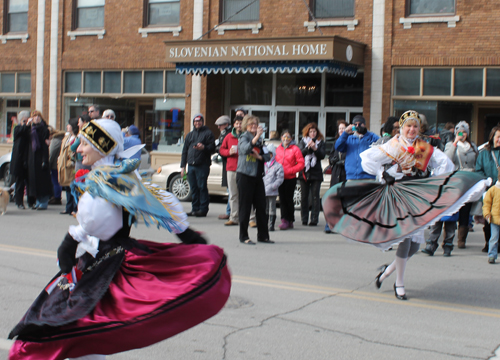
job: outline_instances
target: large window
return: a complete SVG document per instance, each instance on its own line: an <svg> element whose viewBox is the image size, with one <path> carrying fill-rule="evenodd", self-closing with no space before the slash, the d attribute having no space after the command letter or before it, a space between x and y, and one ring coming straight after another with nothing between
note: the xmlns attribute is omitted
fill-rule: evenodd
<svg viewBox="0 0 500 360"><path fill-rule="evenodd" d="M222 6L222 21L234 22L259 21L259 0L221 0Z"/></svg>
<svg viewBox="0 0 500 360"><path fill-rule="evenodd" d="M314 14L316 18L337 18L354 17L354 0L312 0L312 7L314 10Z"/></svg>
<svg viewBox="0 0 500 360"><path fill-rule="evenodd" d="M185 76L172 71L158 70L136 70L132 71L73 71L65 73L65 83L64 88L66 94L78 95L83 94L136 94L140 95L157 94L183 94L185 91Z"/></svg>
<svg viewBox="0 0 500 360"><path fill-rule="evenodd" d="M6 17L4 17L4 33L15 32L28 32L28 14L29 0L5 0L5 12Z"/></svg>
<svg viewBox="0 0 500 360"><path fill-rule="evenodd" d="M31 73L0 73L0 93L13 94L21 94L19 93L30 94L31 92Z"/></svg>
<svg viewBox="0 0 500 360"><path fill-rule="evenodd" d="M75 28L104 28L104 10L105 0L76 0L76 19Z"/></svg>
<svg viewBox="0 0 500 360"><path fill-rule="evenodd" d="M147 13L146 17L145 26L150 25L175 25L179 24L180 14L180 0L145 0L145 5L144 7Z"/></svg>
<svg viewBox="0 0 500 360"><path fill-rule="evenodd" d="M451 15L455 14L455 0L407 0L407 11L408 15Z"/></svg>

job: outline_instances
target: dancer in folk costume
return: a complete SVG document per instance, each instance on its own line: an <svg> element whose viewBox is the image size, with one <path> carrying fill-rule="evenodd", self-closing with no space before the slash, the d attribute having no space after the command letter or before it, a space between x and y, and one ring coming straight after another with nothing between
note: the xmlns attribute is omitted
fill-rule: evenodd
<svg viewBox="0 0 500 360"><path fill-rule="evenodd" d="M207 245L202 237L188 227L187 217L178 201L173 195L147 183L142 183L137 171L140 160L118 160L139 151L141 146L124 151L120 126L113 120L92 120L81 131L78 152L82 154L84 165L91 166L91 172L79 171L77 182L73 184L74 192L80 194L77 217L79 225L70 227L58 250L60 272L52 279L8 337L17 338L10 351L9 359L35 359L56 360L69 358L102 359L107 355L147 346L168 338L213 316L223 307L229 295L231 281L223 250L213 245ZM130 228L139 216L148 224L164 227L178 236L184 244L158 243L130 238Z"/></svg>
<svg viewBox="0 0 500 360"><path fill-rule="evenodd" d="M363 170L369 174L376 176L376 180L347 181L333 187L323 197L323 207L327 221L333 231L353 240L373 245L385 251L392 246L398 244L395 260L389 265L383 265L376 279L376 287L380 288L383 280L396 270L396 280L394 285L395 297L401 300L407 300L404 285L404 276L407 260L418 251L420 244L425 242L424 229L442 218L455 213L467 202L477 200L483 193L489 182L479 175L469 172L454 171L454 165L444 153L419 138L420 120L418 112L409 110L400 117L400 133L383 145L373 147L360 154Z"/></svg>

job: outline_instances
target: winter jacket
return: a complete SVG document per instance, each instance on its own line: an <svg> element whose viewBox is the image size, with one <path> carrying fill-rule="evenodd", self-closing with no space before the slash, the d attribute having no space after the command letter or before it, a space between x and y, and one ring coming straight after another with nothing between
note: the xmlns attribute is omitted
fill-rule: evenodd
<svg viewBox="0 0 500 360"><path fill-rule="evenodd" d="M335 149L346 154L345 162L346 180L360 179L373 179L376 177L369 174L364 171L361 165L361 161L360 154L364 151L369 148L372 143L376 142L380 138L375 134L368 131L365 135L360 138L354 134L350 135L345 131L338 139L335 144Z"/></svg>
<svg viewBox="0 0 500 360"><path fill-rule="evenodd" d="M282 165L273 159L265 164L265 174L263 180L264 180L265 190L266 196L278 196L278 190L279 186L283 183L284 179L284 171Z"/></svg>
<svg viewBox="0 0 500 360"><path fill-rule="evenodd" d="M466 152L462 151L460 147L453 144L453 142L447 142L444 153L451 159L455 166L455 170L473 169L471 171L475 171L476 160L478 155L477 148L475 144L471 142L471 146ZM461 168L460 163L462 166Z"/></svg>
<svg viewBox="0 0 500 360"><path fill-rule="evenodd" d="M64 137L61 143L61 147L59 155L57 161L58 179L60 186L69 186L75 177L75 166L73 152L71 151L71 147L72 143L76 140L76 136L73 140L70 140L73 134L69 134Z"/></svg>
<svg viewBox="0 0 500 360"><path fill-rule="evenodd" d="M137 145L141 145L142 143L138 135L132 135L130 136L125 136L123 137L124 141L124 150L126 150L132 147ZM130 159L136 159L141 160L141 151L137 151L135 154L130 157Z"/></svg>
<svg viewBox="0 0 500 360"><path fill-rule="evenodd" d="M494 180L498 178L498 172L496 168L496 165L492 157L493 153L497 160L500 166L500 146L499 148L495 148L491 151L486 148L483 149L479 154L476 161L476 172L480 174L485 178L491 177Z"/></svg>
<svg viewBox="0 0 500 360"><path fill-rule="evenodd" d="M28 146L29 192L29 196L40 198L53 195L53 187L51 179L51 175L49 165L49 147L46 142L49 138L49 131L46 123L43 121L37 125L33 124L30 128L30 142ZM32 146L31 128L36 127L36 133L38 137L39 145L39 149L33 150Z"/></svg>
<svg viewBox="0 0 500 360"><path fill-rule="evenodd" d="M219 150L220 155L227 159L226 167L226 171L231 171L235 172L237 170L238 160L238 153L231 155L229 153L232 146L238 146L238 140L241 134L239 135L236 134L236 130L237 129L233 128L232 132L225 137L221 146Z"/></svg>
<svg viewBox="0 0 500 360"><path fill-rule="evenodd" d="M213 133L207 126L204 125L199 128L195 128L190 132L186 136L182 152L181 162L180 167L184 168L188 165L204 165L202 164L211 165L211 154L214 153L215 147L215 139ZM199 143L201 143L205 146L203 150L198 150L193 147Z"/></svg>
<svg viewBox="0 0 500 360"><path fill-rule="evenodd" d="M338 183L342 182L346 180L345 161L345 153L340 152L335 149L335 142L329 157L329 163L331 167L331 176L330 187Z"/></svg>
<svg viewBox="0 0 500 360"><path fill-rule="evenodd" d="M296 174L304 169L304 158L298 146L295 145L293 140L286 149L285 149L281 143L276 149L276 161L280 163L283 167L284 171L284 177L286 180L296 178Z"/></svg>
<svg viewBox="0 0 500 360"><path fill-rule="evenodd" d="M10 172L13 178L14 179L24 173L28 171L28 147L31 146L30 141L30 133L31 127L26 125L18 125L14 128L13 137L13 144L11 161L10 168Z"/></svg>
<svg viewBox="0 0 500 360"><path fill-rule="evenodd" d="M230 135L231 126L229 124L227 127L222 130L219 136L218 141L216 141L215 150L215 152L222 156L223 162L222 161L223 168L221 185L222 187L226 187L228 186L227 177L227 158L219 152L225 138L229 135Z"/></svg>
<svg viewBox="0 0 500 360"><path fill-rule="evenodd" d="M500 225L500 189L499 185L494 185L488 190L484 196L483 201L483 215L485 218L489 215L491 215L490 222L496 225Z"/></svg>
<svg viewBox="0 0 500 360"><path fill-rule="evenodd" d="M322 181L324 180L323 175L323 170L321 164L321 160L325 159L325 145L324 141L320 141L317 145L317 150L315 151L307 147L303 139L299 143L299 147L304 158L304 162L306 160L306 156L312 155L316 156L316 163L314 167L310 167L308 171L306 171L306 165L300 175L300 178L307 181L311 180Z"/></svg>
<svg viewBox="0 0 500 360"><path fill-rule="evenodd" d="M262 177L264 172L264 163L270 160L270 156L268 152L264 153L263 144L262 139L259 139L256 144L252 144L252 139L255 137L249 132L245 132L239 137L238 148L238 161L237 172L253 177ZM258 160L250 155L253 149L257 149L259 153L263 158L263 160Z"/></svg>
<svg viewBox="0 0 500 360"><path fill-rule="evenodd" d="M51 170L57 170L57 160L60 152L62 140L65 136L65 132L63 131L59 131L53 135L49 146L49 165Z"/></svg>

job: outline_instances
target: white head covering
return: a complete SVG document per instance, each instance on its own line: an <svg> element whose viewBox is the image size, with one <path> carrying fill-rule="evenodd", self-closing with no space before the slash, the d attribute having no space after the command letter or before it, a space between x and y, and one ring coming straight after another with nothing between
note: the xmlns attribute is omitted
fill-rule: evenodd
<svg viewBox="0 0 500 360"><path fill-rule="evenodd" d="M97 151L103 156L115 156L120 157L124 150L124 142L122 132L120 126L115 120L105 119L91 120L86 126L84 126L80 132L79 136L89 143Z"/></svg>

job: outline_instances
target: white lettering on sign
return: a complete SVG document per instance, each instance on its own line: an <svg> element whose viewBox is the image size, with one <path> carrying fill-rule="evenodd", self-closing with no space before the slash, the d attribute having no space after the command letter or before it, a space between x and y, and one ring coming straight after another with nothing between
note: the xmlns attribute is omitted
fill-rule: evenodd
<svg viewBox="0 0 500 360"><path fill-rule="evenodd" d="M195 46L173 47L169 49L168 55L170 59L195 58L225 58L258 57L262 58L269 57L301 56L322 56L327 55L327 43L306 44L300 43L298 44L249 45L215 46Z"/></svg>

